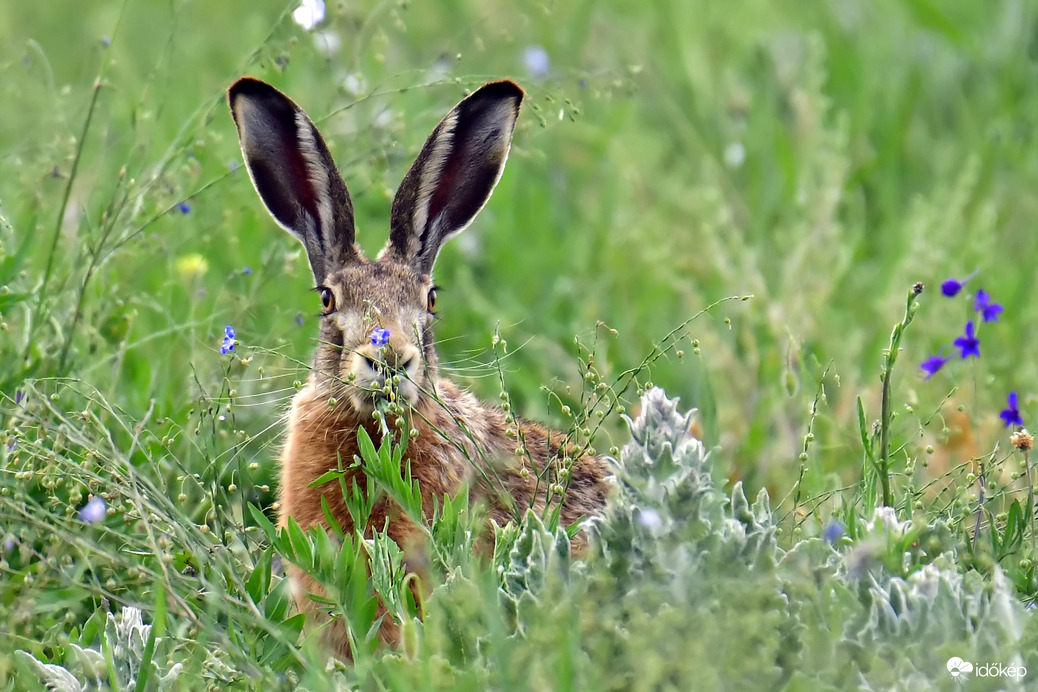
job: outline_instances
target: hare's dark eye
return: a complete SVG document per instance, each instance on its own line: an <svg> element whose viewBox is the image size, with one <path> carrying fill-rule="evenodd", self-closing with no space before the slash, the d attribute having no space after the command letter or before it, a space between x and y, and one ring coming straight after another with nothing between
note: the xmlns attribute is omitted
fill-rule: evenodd
<svg viewBox="0 0 1038 692"><path fill-rule="evenodd" d="M322 286L318 288L323 308L324 314L329 314L335 310L335 300L333 292L327 287Z"/></svg>
<svg viewBox="0 0 1038 692"><path fill-rule="evenodd" d="M427 297L427 311L430 313L435 314L437 299L437 291L436 287L432 287L429 291Z"/></svg>

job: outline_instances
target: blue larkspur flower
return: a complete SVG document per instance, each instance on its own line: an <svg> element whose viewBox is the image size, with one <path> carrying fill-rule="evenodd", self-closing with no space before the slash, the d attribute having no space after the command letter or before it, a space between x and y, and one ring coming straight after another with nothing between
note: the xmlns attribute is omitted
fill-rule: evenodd
<svg viewBox="0 0 1038 692"><path fill-rule="evenodd" d="M980 358L979 341L975 335L975 326L972 320L966 323L964 336L958 338L954 341L954 345L960 349L962 358L965 359L972 355Z"/></svg>
<svg viewBox="0 0 1038 692"><path fill-rule="evenodd" d="M989 294L982 289L977 291L974 304L974 311L981 313L984 322L990 322L997 321L999 314L1003 312L1003 307L999 304L991 302Z"/></svg>
<svg viewBox="0 0 1038 692"><path fill-rule="evenodd" d="M938 372L950 358L943 356L943 346L938 354L931 356L921 364L922 370L927 373L924 379L928 380Z"/></svg>
<svg viewBox="0 0 1038 692"><path fill-rule="evenodd" d="M183 214L188 214L191 210L190 205L186 202L180 202L176 208Z"/></svg>
<svg viewBox="0 0 1038 692"><path fill-rule="evenodd" d="M1018 393L1014 391L1009 393L1008 398L1008 408L1001 411L1000 415L1007 428L1014 425L1023 426L1024 424L1018 405Z"/></svg>
<svg viewBox="0 0 1038 692"><path fill-rule="evenodd" d="M824 539L831 544L837 542L845 534L845 527L838 519L831 519L824 529L822 534Z"/></svg>
<svg viewBox="0 0 1038 692"><path fill-rule="evenodd" d="M231 325L227 325L225 328L225 335L220 348L220 354L226 354L231 353L234 349L236 345L235 335L235 331Z"/></svg>
<svg viewBox="0 0 1038 692"><path fill-rule="evenodd" d="M941 292L948 297L953 297L959 293L967 282L976 275L977 271L975 271L968 276L960 281L954 278L945 280L941 285Z"/></svg>
<svg viewBox="0 0 1038 692"><path fill-rule="evenodd" d="M381 328L377 328L371 332L371 341L372 345L381 347L386 345L388 343L390 336L390 331L387 329Z"/></svg>

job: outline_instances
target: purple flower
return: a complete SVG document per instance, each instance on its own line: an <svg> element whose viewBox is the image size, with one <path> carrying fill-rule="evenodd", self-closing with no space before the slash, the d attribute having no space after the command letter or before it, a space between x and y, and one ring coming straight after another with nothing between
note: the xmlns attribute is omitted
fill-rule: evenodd
<svg viewBox="0 0 1038 692"><path fill-rule="evenodd" d="M944 295L948 297L953 297L961 291L963 287L972 277L976 275L977 271L975 271L961 281L954 279L946 279L941 285L941 290Z"/></svg>
<svg viewBox="0 0 1038 692"><path fill-rule="evenodd" d="M20 390L16 390L15 397L15 402L16 404L20 404L23 399L25 395L24 391Z"/></svg>
<svg viewBox="0 0 1038 692"><path fill-rule="evenodd" d="M823 531L823 539L832 544L842 538L845 532L845 527L838 519L831 519Z"/></svg>
<svg viewBox="0 0 1038 692"><path fill-rule="evenodd" d="M943 346L938 354L931 356L921 364L922 370L927 373L924 379L928 380L938 372L950 358L948 357L943 357Z"/></svg>
<svg viewBox="0 0 1038 692"><path fill-rule="evenodd" d="M225 335L220 350L220 354L227 354L232 352L236 346L235 335L235 331L231 325L227 325L225 328Z"/></svg>
<svg viewBox="0 0 1038 692"><path fill-rule="evenodd" d="M252 275L253 271L250 266L245 266L243 269L243 274L248 275Z"/></svg>
<svg viewBox="0 0 1038 692"><path fill-rule="evenodd" d="M191 210L190 205L186 202L182 202L176 205L177 210L184 214L188 214Z"/></svg>
<svg viewBox="0 0 1038 692"><path fill-rule="evenodd" d="M1008 408L1000 412L1000 416L1007 427L1014 425L1020 426L1024 425L1018 406L1018 393L1014 391L1009 393L1008 398Z"/></svg>
<svg viewBox="0 0 1038 692"><path fill-rule="evenodd" d="M98 496L94 496L84 507L80 509L78 514L81 521L94 525L101 523L105 518L107 514L107 510L105 500Z"/></svg>
<svg viewBox="0 0 1038 692"><path fill-rule="evenodd" d="M977 291L974 304L974 310L982 314L983 322L990 322L997 321L999 313L1003 312L1003 307L999 304L991 302L989 294L982 289Z"/></svg>
<svg viewBox="0 0 1038 692"><path fill-rule="evenodd" d="M965 359L972 355L980 358L979 341L975 335L974 321L970 320L965 327L965 335L956 339L953 344L961 350L961 357Z"/></svg>
<svg viewBox="0 0 1038 692"><path fill-rule="evenodd" d="M371 335L371 341L372 345L381 347L386 345L388 343L390 336L390 332L388 329L380 328L376 328Z"/></svg>

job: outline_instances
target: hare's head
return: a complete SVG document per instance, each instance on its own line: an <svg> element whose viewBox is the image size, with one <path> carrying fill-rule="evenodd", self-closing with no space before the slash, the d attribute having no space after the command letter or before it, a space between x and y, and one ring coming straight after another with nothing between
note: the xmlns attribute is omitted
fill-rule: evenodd
<svg viewBox="0 0 1038 692"><path fill-rule="evenodd" d="M410 405L414 406L437 368L431 327L436 306L436 289L430 274L443 243L466 228L490 196L503 171L524 92L510 80L486 84L459 103L433 131L400 186L392 205L389 241L374 261L367 259L355 242L354 213L349 193L317 128L297 105L273 87L256 79L242 78L230 87L228 96L246 165L254 185L271 216L305 246L323 311L320 340L314 367L330 394L345 394L358 412L370 411L387 377L399 375L398 394Z"/></svg>

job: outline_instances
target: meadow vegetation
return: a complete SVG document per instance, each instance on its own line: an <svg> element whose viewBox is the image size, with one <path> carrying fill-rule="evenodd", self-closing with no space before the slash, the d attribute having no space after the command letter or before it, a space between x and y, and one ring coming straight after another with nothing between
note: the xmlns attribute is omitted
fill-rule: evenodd
<svg viewBox="0 0 1038 692"><path fill-rule="evenodd" d="M330 2L322 22L305 29L285 2L50 2L0 5L0 496L0 689L29 689L59 677L71 689L831 689L957 689L949 658L1028 669L1027 676L969 677L967 689L1024 688L1038 676L1035 472L1019 431L1038 415L1038 361L1028 355L1038 320L1031 260L1038 255L1038 9L1020 0L944 3L923 0L563 2ZM302 248L267 216L245 173L223 90L242 73L269 81L301 103L323 132L354 198L359 242L371 254L385 242L392 193L433 125L463 95L488 80L512 76L528 91L507 171L474 226L447 245L438 262L440 367L475 392L574 434L617 460L618 496L605 517L592 523L589 554L570 556L565 529L537 515L499 531L493 556L474 554L479 523L460 496L427 518L431 580L419 619L393 542L273 527L278 452L287 403L308 374L320 306ZM357 642L353 665L330 663L288 596L284 564L300 564L330 588L329 609L348 619ZM415 514L414 489L398 472L401 444L373 444L363 456L375 489ZM376 648L373 587L405 628L401 652Z"/></svg>

